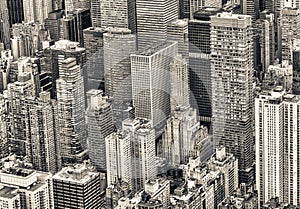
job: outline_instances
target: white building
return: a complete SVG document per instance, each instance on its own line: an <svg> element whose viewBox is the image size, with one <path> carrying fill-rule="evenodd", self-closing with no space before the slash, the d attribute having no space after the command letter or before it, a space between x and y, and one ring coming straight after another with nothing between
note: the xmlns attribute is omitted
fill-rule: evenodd
<svg viewBox="0 0 300 209"><path fill-rule="evenodd" d="M155 132L149 121L142 119L128 119L123 122L122 133L113 133L106 138L107 177L108 185L116 183L119 178L128 183L130 187L134 192L144 187L145 181L156 177L155 152Z"/></svg>
<svg viewBox="0 0 300 209"><path fill-rule="evenodd" d="M264 203L268 202L272 198L279 197L280 202L284 202L299 206L300 199L299 194L299 181L300 177L299 168L299 135L300 131L298 127L300 123L300 98L295 95L287 94L280 86L271 91L262 92L259 97L255 99L255 119L256 141L256 182L260 200Z"/></svg>
<svg viewBox="0 0 300 209"><path fill-rule="evenodd" d="M48 16L48 15L52 10L52 1L50 0L41 0L37 1L33 0L23 0L24 18L24 20L26 23L31 22L36 22L43 23L44 21Z"/></svg>
<svg viewBox="0 0 300 209"><path fill-rule="evenodd" d="M149 48L149 49L131 56L132 95L133 103L135 110L136 117L145 118L151 120L153 127L163 126L165 121L170 113L170 65L172 61L178 53L177 43L173 43L165 42L165 43Z"/></svg>
<svg viewBox="0 0 300 209"><path fill-rule="evenodd" d="M1 197L0 203L1 205L1 200L7 202L10 206L15 205L15 207L7 207L10 208L18 208L26 206L26 208L47 209L53 209L54 207L53 191L52 180L52 175L48 173L40 172L33 170L16 167L12 166L12 167L8 166L8 167L2 169L0 173L0 186L2 186L2 189L0 189L0 193L6 191L7 193Z"/></svg>
<svg viewBox="0 0 300 209"><path fill-rule="evenodd" d="M136 0L136 14L138 45L138 49L143 49L147 47L162 41L166 41L167 37L167 29L168 23L172 22L178 18L178 1L170 0L154 0L150 1L146 0Z"/></svg>
<svg viewBox="0 0 300 209"><path fill-rule="evenodd" d="M196 109L185 107L178 107L178 109L172 113L175 114L170 117L167 121L164 131L162 142L162 148L164 157L169 160L172 165L179 165L182 163L187 164L190 157L196 157L200 155L195 149L196 141L198 141L197 134L200 130L200 123L197 119L197 113Z"/></svg>

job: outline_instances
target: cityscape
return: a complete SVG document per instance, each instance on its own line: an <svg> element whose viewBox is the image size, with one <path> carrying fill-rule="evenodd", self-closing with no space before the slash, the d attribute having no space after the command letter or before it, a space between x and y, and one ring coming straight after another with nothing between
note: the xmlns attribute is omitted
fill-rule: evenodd
<svg viewBox="0 0 300 209"><path fill-rule="evenodd" d="M0 0L0 209L300 209L300 0Z"/></svg>

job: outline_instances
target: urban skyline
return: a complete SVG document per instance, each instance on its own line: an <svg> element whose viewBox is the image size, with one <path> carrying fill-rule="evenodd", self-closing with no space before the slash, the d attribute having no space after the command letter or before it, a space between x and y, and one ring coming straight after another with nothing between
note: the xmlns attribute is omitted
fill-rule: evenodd
<svg viewBox="0 0 300 209"><path fill-rule="evenodd" d="M0 209L77 209L134 209L277 209L300 208L300 0L0 0Z"/></svg>

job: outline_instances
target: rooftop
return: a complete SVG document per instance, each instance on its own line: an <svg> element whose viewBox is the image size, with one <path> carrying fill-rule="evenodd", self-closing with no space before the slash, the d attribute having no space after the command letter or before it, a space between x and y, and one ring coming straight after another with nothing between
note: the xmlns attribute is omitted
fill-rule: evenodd
<svg viewBox="0 0 300 209"><path fill-rule="evenodd" d="M17 189L18 188L9 187L5 186L5 187L0 188L0 198L10 199L18 195L17 191L16 193Z"/></svg>
<svg viewBox="0 0 300 209"><path fill-rule="evenodd" d="M166 48L171 46L177 44L177 42L161 42L161 43L151 46L148 48L142 51L140 51L136 54L134 55L130 55L133 56L151 56L155 54L160 52Z"/></svg>

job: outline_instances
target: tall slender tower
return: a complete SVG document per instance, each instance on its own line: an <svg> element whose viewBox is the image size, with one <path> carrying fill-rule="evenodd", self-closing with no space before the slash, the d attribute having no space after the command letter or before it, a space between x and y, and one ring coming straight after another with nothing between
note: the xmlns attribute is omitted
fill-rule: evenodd
<svg viewBox="0 0 300 209"><path fill-rule="evenodd" d="M106 93L110 96L122 101L128 100L127 101L131 100L131 93L130 64L130 54L136 53L136 37L133 33L132 35L130 30L126 28L109 28L108 32L103 35L104 43L104 67L105 89ZM122 94L119 93L122 92Z"/></svg>
<svg viewBox="0 0 300 209"><path fill-rule="evenodd" d="M178 18L178 1L170 0L154 0L150 1L146 0L136 0L137 24L137 28L138 48L141 49L154 44L161 41L166 41L167 37L167 25Z"/></svg>
<svg viewBox="0 0 300 209"><path fill-rule="evenodd" d="M58 109L58 132L60 136L60 147L63 165L70 163L79 162L83 161L86 157L86 140L85 117L84 89L83 78L81 74L81 67L76 64L76 58L68 58L61 61L61 65L59 68L59 74L60 78L56 82L57 93Z"/></svg>
<svg viewBox="0 0 300 209"><path fill-rule="evenodd" d="M7 50L8 49L10 48L10 32L9 15L9 11L7 6L7 2L5 0L1 0L3 1L0 1L0 42L2 42Z"/></svg>
<svg viewBox="0 0 300 209"><path fill-rule="evenodd" d="M278 197L280 202L285 202L294 205L299 205L300 199L299 183L300 179L299 153L300 145L299 141L300 99L298 95L287 94L282 87L277 87L270 91L263 91L255 101L255 121L256 143L256 183L260 202L264 204L274 197Z"/></svg>
<svg viewBox="0 0 300 209"><path fill-rule="evenodd" d="M107 97L103 97L103 92L100 90L92 89L87 92L88 101L88 105L86 113L86 119L88 134L89 156L91 160L95 165L97 169L102 171L106 170L105 136L106 137L113 132L114 128L112 113L112 109L110 104L107 100Z"/></svg>
<svg viewBox="0 0 300 209"><path fill-rule="evenodd" d="M211 26L210 25L210 16L217 14L221 10L217 9L207 8L206 9L202 9L194 13L194 19L188 22L188 29L189 51L189 87L191 91L190 102L191 105L198 110L198 115L199 113L201 123L211 127L212 110L212 106L211 102L212 98L212 90L211 71L213 67L211 64L210 57L211 50L210 39Z"/></svg>
<svg viewBox="0 0 300 209"><path fill-rule="evenodd" d="M300 24L300 9L296 8L284 8L283 10L282 8L280 15L281 43L282 56L282 60L286 60L290 63L292 63L292 52L293 48L294 40L300 38L300 28L299 30Z"/></svg>
<svg viewBox="0 0 300 209"><path fill-rule="evenodd" d="M101 27L101 0L91 0L91 7L90 12L91 10L91 16L92 26L95 27Z"/></svg>
<svg viewBox="0 0 300 209"><path fill-rule="evenodd" d="M239 166L239 181L250 184L253 182L253 162L254 158L253 125L253 81L252 77L253 71L253 50L251 22L251 16L245 15L239 15L228 13L219 13L211 18L211 60L214 67L212 73L212 104L213 126L213 135L215 143L219 143L227 148L227 150L238 158Z"/></svg>

